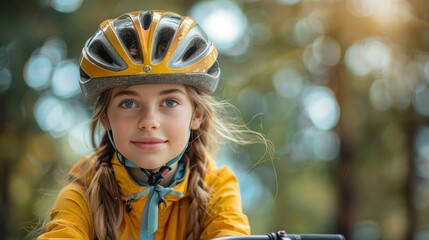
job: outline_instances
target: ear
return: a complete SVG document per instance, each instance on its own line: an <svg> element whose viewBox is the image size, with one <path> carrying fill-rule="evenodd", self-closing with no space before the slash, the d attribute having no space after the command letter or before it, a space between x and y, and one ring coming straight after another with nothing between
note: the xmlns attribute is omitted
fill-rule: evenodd
<svg viewBox="0 0 429 240"><path fill-rule="evenodd" d="M198 130L201 125L204 119L204 112L202 108L198 106L197 105L194 111L193 117L191 121L191 129L194 130Z"/></svg>
<svg viewBox="0 0 429 240"><path fill-rule="evenodd" d="M105 131L106 131L110 130L107 123L107 116L104 116L100 118L101 123Z"/></svg>

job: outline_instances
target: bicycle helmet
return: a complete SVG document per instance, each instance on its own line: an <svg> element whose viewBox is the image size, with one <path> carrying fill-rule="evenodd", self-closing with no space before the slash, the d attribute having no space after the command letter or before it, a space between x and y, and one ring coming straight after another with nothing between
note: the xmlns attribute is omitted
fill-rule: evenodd
<svg viewBox="0 0 429 240"><path fill-rule="evenodd" d="M85 43L80 60L80 86L85 96L89 98L97 98L102 91L113 87L139 84L162 83L179 83L193 86L202 92L211 93L215 91L220 77L220 70L217 60L218 52L199 25L191 18L187 16L181 16L172 12L153 10L155 11L143 11L131 12L114 19L103 21L93 36Z"/></svg>

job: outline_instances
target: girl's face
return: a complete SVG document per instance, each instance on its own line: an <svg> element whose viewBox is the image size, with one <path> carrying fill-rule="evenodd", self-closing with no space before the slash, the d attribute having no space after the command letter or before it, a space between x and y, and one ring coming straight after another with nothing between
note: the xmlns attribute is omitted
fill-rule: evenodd
<svg viewBox="0 0 429 240"><path fill-rule="evenodd" d="M108 124L104 127L110 127L118 151L128 159L142 168L156 170L178 155L185 147L189 139L190 129L195 130L199 128L203 118L202 110L198 107L195 109L185 86L180 84L147 84L143 85L138 85L113 88L112 95L107 110Z"/></svg>

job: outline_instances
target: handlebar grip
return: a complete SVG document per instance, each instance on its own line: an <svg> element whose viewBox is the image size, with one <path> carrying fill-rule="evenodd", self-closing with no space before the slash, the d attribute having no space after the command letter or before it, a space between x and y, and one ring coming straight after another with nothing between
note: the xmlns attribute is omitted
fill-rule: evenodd
<svg viewBox="0 0 429 240"><path fill-rule="evenodd" d="M345 240L343 236L342 235L334 234L299 234L301 235L295 234L287 234L287 238L285 239L289 238L291 240Z"/></svg>
<svg viewBox="0 0 429 240"><path fill-rule="evenodd" d="M233 236L219 237L211 240L345 240L345 239L342 235L336 234L287 234L283 231L281 231L277 233L273 233L266 235L260 235L238 236Z"/></svg>
<svg viewBox="0 0 429 240"><path fill-rule="evenodd" d="M211 240L270 240L269 236L267 235L250 235L246 236L232 236L218 237Z"/></svg>

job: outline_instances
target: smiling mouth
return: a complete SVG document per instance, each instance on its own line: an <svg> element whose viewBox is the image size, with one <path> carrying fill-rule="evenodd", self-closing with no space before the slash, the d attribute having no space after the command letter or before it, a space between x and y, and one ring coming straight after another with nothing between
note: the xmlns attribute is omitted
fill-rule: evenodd
<svg viewBox="0 0 429 240"><path fill-rule="evenodd" d="M160 148L165 144L168 142L166 141L162 141L156 140L158 141L132 141L133 144L137 147L144 150L156 150Z"/></svg>

